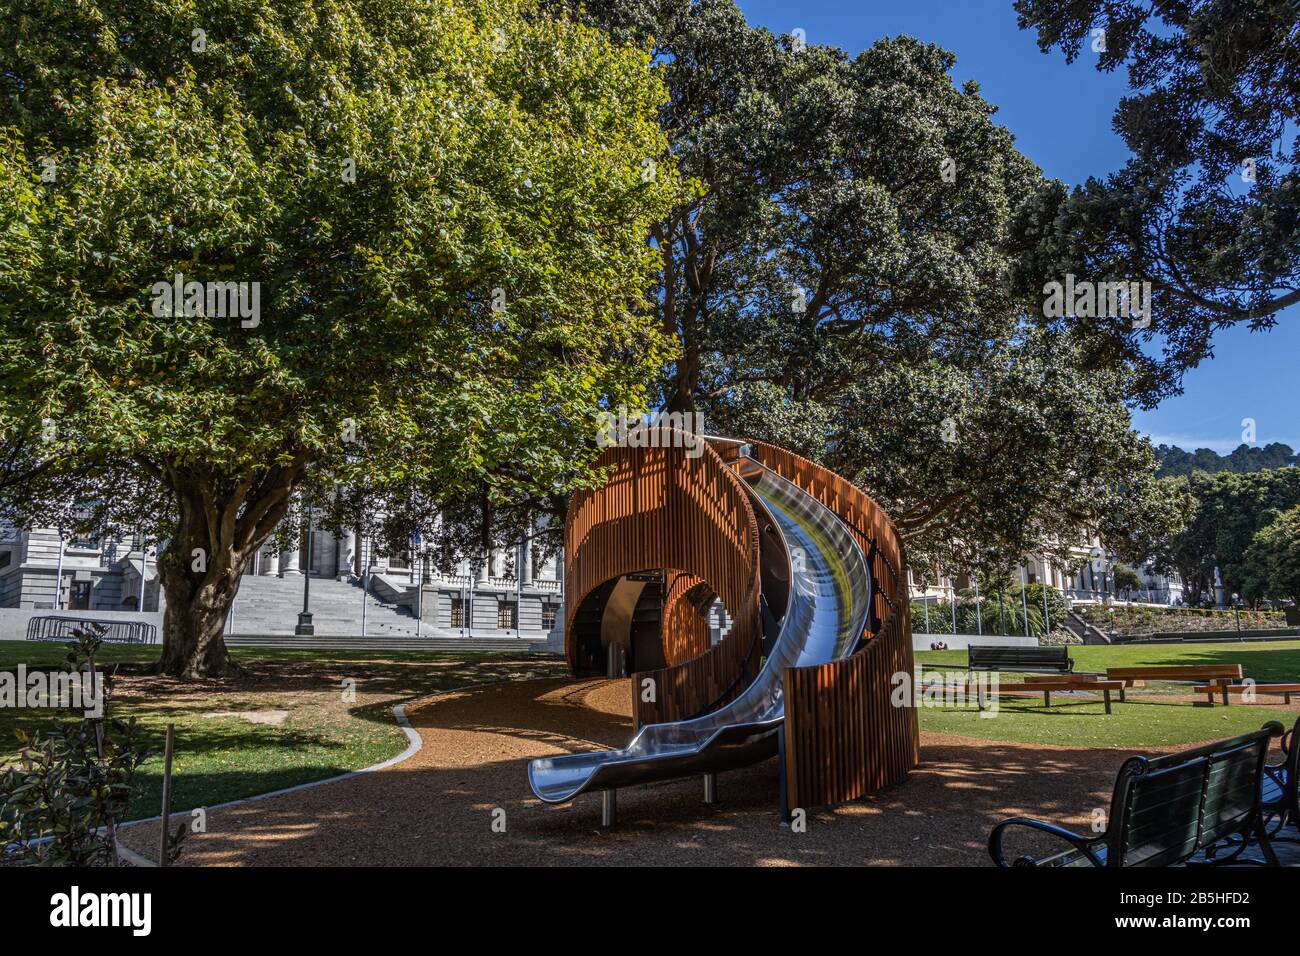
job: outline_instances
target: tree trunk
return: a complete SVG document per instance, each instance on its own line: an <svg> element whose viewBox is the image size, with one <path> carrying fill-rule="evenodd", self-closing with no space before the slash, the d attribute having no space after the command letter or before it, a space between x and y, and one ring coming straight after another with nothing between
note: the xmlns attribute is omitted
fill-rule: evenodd
<svg viewBox="0 0 1300 956"><path fill-rule="evenodd" d="M192 551L169 548L159 559L158 568L166 600L163 623L163 654L158 666L161 673L183 679L236 676L241 671L230 657L223 635L228 613L238 589L239 574L223 569L210 581L209 575L193 572L187 558ZM242 561L235 567L242 568Z"/></svg>
<svg viewBox="0 0 1300 956"><path fill-rule="evenodd" d="M180 466L165 461L149 468L175 495L177 520L165 550L159 556L157 568L166 602L163 624L163 651L156 668L160 673L183 679L223 677L240 673L224 642L223 630L249 557L257 553L287 513L291 493L304 474L306 457L300 456L287 465L277 463L242 476L214 475L210 469Z"/></svg>

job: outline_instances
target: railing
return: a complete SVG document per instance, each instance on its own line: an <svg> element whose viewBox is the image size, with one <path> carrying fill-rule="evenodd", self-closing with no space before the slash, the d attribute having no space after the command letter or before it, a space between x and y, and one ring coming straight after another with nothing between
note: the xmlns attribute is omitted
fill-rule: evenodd
<svg viewBox="0 0 1300 956"><path fill-rule="evenodd" d="M33 641L58 641L74 639L74 630L96 625L106 629L100 640L106 643L139 644L156 644L158 639L156 626L146 622L47 616L31 618L28 623L26 639Z"/></svg>

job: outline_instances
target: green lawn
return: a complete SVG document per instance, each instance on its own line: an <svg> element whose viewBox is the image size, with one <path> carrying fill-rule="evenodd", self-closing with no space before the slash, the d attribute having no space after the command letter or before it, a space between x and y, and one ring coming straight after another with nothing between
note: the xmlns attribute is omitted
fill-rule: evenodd
<svg viewBox="0 0 1300 956"><path fill-rule="evenodd" d="M233 656L247 668L247 675L234 681L182 683L146 675L143 666L157 658L158 647L105 645L97 659L109 669L120 663L113 713L136 717L145 728L149 744L161 751L167 722L176 724L177 746L174 764L173 809L180 812L330 777L377 763L401 753L407 741L390 712L394 704L439 691L488 681L562 675L561 658L521 655L404 651L360 652L236 649ZM12 670L20 661L28 666L57 666L67 653L60 644L0 640L0 670ZM15 729L38 732L56 718L50 712L0 708L0 765L17 757ZM160 754L143 763L129 817L135 820L159 812L162 759ZM356 699L347 702L340 688L345 677L355 681Z"/></svg>
<svg viewBox="0 0 1300 956"><path fill-rule="evenodd" d="M1246 676L1261 682L1288 682L1300 680L1300 641L1270 641L1266 642L1231 642L1206 644L1088 645L1071 646L1070 655L1075 661L1075 670L1100 672L1110 667L1241 663ZM916 652L917 661L928 666L965 665L967 658L966 650Z"/></svg>
<svg viewBox="0 0 1300 956"><path fill-rule="evenodd" d="M1188 695L1188 684L1152 683L1146 688L1129 692L1129 701L1121 704L1113 694L1113 713L1106 716L1101 699L1052 694L1053 707L1045 708L1041 697L1000 699L996 716L982 718L973 706L922 706L919 726L928 731L1016 742L1130 749L1206 741L1257 729L1269 720L1278 720L1289 729L1295 723L1297 711L1280 706L1281 698L1260 698L1280 703L1270 706L1193 707L1189 702L1170 699L1170 695ZM1108 667L1240 663L1246 676L1265 683L1300 680L1300 641L1248 643L1088 646L1071 647L1076 671L1103 671ZM964 674L966 650L917 652L917 661L929 674L932 670ZM1002 674L1003 684L1022 680L1022 674Z"/></svg>
<svg viewBox="0 0 1300 956"><path fill-rule="evenodd" d="M1232 736L1259 728L1270 719L1279 721L1288 729L1295 724L1296 712L1279 707L1243 706L1203 708L1165 698L1130 696L1127 703L1114 702L1112 714L1106 715L1101 701L1076 702L1061 694L1053 694L1051 708L1043 708L1042 698L1001 698L994 716L981 716L974 706L942 707L922 706L919 715L920 728L924 731L1022 743L1126 749L1194 743Z"/></svg>

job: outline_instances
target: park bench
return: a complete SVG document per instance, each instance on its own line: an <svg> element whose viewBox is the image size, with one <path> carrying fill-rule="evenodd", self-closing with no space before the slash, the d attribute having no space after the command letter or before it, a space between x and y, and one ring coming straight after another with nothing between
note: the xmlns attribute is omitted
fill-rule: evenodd
<svg viewBox="0 0 1300 956"><path fill-rule="evenodd" d="M1069 656L1067 646L1043 646L970 645L968 649L968 667L969 671L1046 672L1067 674L1073 670L1074 662Z"/></svg>
<svg viewBox="0 0 1300 956"><path fill-rule="evenodd" d="M1282 738L1281 745L1285 758L1279 765L1266 765L1262 797L1263 805L1262 810L1266 819L1274 819L1276 825L1273 831L1274 835L1285 826L1300 827L1300 794L1297 789L1300 784L1300 718L1293 728ZM1273 836L1273 838L1293 843L1300 842L1295 838Z"/></svg>
<svg viewBox="0 0 1300 956"><path fill-rule="evenodd" d="M1153 680L1171 682L1193 682L1243 679L1241 664L1216 664L1214 665L1157 665L1107 668L1106 679L1123 681L1126 687L1143 687L1146 680ZM1123 689L1120 695L1121 702L1126 699Z"/></svg>
<svg viewBox="0 0 1300 956"><path fill-rule="evenodd" d="M1271 740L1284 734L1282 724L1272 720L1259 731L1181 752L1153 758L1138 755L1125 761L1118 774L1104 833L1083 836L1049 822L1019 817L1000 822L990 833L987 850L997 866L1085 866L1108 867L1167 866L1187 862L1204 851L1206 865L1235 861L1252 841L1258 844L1268 865L1278 865L1264 822L1262 782ZM1026 855L1009 862L1003 851L1004 833L1013 826L1050 834L1069 844L1069 849L1038 859ZM1232 851L1221 856L1212 852L1224 844Z"/></svg>
<svg viewBox="0 0 1300 956"><path fill-rule="evenodd" d="M1300 694L1300 683L1272 683L1268 684L1256 683L1234 684L1226 680L1219 680L1208 684L1196 686L1193 690L1198 694L1206 694L1206 701L1196 702L1196 706L1214 706L1216 693L1226 707L1231 704L1231 696L1252 693L1256 695L1280 695L1284 697L1284 702L1289 705L1293 694Z"/></svg>
<svg viewBox="0 0 1300 956"><path fill-rule="evenodd" d="M1106 715L1112 713L1112 691L1119 691L1122 699L1124 685L1122 681L1112 681L1103 679L1100 675L1072 674L1065 677L1047 676L1027 676L1023 684L1001 685L996 693L1000 696L1005 695L1016 695L1043 693L1045 707L1051 707L1051 692L1056 691L1100 691L1103 696Z"/></svg>

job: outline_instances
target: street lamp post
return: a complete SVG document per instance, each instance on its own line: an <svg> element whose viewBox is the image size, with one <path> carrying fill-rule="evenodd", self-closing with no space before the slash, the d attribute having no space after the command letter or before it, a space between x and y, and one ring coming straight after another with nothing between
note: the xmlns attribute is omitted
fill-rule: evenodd
<svg viewBox="0 0 1300 956"><path fill-rule="evenodd" d="M1023 565L1020 570L1021 578L1022 606L1024 629L1024 635L1027 639L1030 636L1027 603L1027 575Z"/></svg>
<svg viewBox="0 0 1300 956"><path fill-rule="evenodd" d="M314 628L312 615L309 609L309 589L312 553L312 511L310 506L307 510L307 524L305 532L306 550L303 572L304 585L303 598L303 610L298 616L298 622L294 629L295 636L314 636Z"/></svg>
<svg viewBox="0 0 1300 956"><path fill-rule="evenodd" d="M1236 628L1239 641L1244 641L1240 620L1240 609L1241 603L1239 593L1233 593L1232 597L1233 601Z"/></svg>

